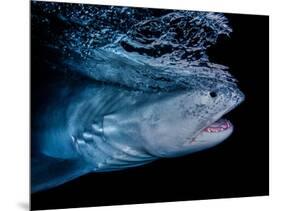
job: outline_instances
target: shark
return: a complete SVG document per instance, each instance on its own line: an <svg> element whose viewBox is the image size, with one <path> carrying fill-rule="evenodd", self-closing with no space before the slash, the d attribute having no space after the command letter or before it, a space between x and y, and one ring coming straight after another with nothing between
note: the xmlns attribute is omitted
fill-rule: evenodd
<svg viewBox="0 0 281 211"><path fill-rule="evenodd" d="M210 25L220 23L220 25L214 27L212 36L230 31L223 16L219 14L202 12L196 13L175 11L135 23L127 35L122 34L116 37L105 45L88 48L86 52L78 48L81 44L65 49L50 43L40 43L40 49L44 49L44 56L36 55L32 58L54 73L58 71L63 73L63 79L55 81L47 88L48 101L42 105L32 117L31 146L31 192L37 192L56 187L88 173L118 171L129 168L141 166L162 158L178 157L201 151L215 146L227 139L232 134L234 126L224 115L228 113L239 105L245 97L238 87L237 82L224 66L211 63L204 56L187 62L182 59L175 61L181 51L179 47L171 44L172 48L165 47L167 40L160 45L158 41L164 39L168 34L162 35L152 42L148 40L147 31L151 30L153 34L157 34L153 29L162 24L167 28L173 28L175 24L192 23L191 29L198 31L205 28L206 22ZM189 55L198 56L198 48L192 46ZM59 19L65 21L64 13L55 13ZM146 29L141 41L139 35L143 29ZM37 3L42 9L45 3ZM203 45L206 39L197 41ZM116 8L117 14L123 11ZM205 52L203 46L199 52ZM73 29L75 33L81 29ZM35 18L32 23L38 23ZM84 22L80 27L85 28ZM171 22L167 27L167 20ZM115 10L110 7L108 11Z"/></svg>

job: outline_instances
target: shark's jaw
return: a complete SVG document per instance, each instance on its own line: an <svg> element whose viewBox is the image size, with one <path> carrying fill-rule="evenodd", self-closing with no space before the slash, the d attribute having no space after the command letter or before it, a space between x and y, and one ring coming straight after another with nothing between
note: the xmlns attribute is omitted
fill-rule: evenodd
<svg viewBox="0 0 281 211"><path fill-rule="evenodd" d="M234 128L231 122L228 120L224 118L221 118L216 121L210 124L206 127L201 130L200 131L200 132L188 143L192 145L196 144L200 144L204 143L209 144L211 143L216 144L220 143L229 137L232 133Z"/></svg>
<svg viewBox="0 0 281 211"><path fill-rule="evenodd" d="M222 132L231 128L232 126L231 122L229 120L222 118L218 120L213 123L204 129L203 132L212 133L217 133Z"/></svg>

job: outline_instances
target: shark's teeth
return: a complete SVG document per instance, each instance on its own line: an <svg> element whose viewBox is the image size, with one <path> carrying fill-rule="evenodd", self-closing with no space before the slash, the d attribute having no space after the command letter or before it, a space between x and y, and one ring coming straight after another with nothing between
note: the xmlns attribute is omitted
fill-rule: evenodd
<svg viewBox="0 0 281 211"><path fill-rule="evenodd" d="M228 120L224 119L219 119L219 120L210 125L203 130L206 132L211 133L215 133L220 132L226 130L231 127L231 123Z"/></svg>

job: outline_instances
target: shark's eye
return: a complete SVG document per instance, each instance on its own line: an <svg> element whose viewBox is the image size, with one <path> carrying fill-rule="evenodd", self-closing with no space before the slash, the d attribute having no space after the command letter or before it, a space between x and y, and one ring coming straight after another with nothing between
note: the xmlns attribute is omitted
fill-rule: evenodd
<svg viewBox="0 0 281 211"><path fill-rule="evenodd" d="M215 98L217 95L218 94L214 91L212 91L208 94L213 98Z"/></svg>

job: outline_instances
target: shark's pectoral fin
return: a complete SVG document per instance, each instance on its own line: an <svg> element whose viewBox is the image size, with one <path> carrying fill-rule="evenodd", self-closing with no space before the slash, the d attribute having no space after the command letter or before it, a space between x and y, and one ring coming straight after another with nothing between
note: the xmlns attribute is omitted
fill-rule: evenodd
<svg viewBox="0 0 281 211"><path fill-rule="evenodd" d="M59 159L50 157L43 155L38 155L40 156L33 157L31 162L32 167L31 172L31 191L36 192L48 189L57 186L74 179L86 173L90 172L90 170L87 166L87 164L81 160Z"/></svg>

